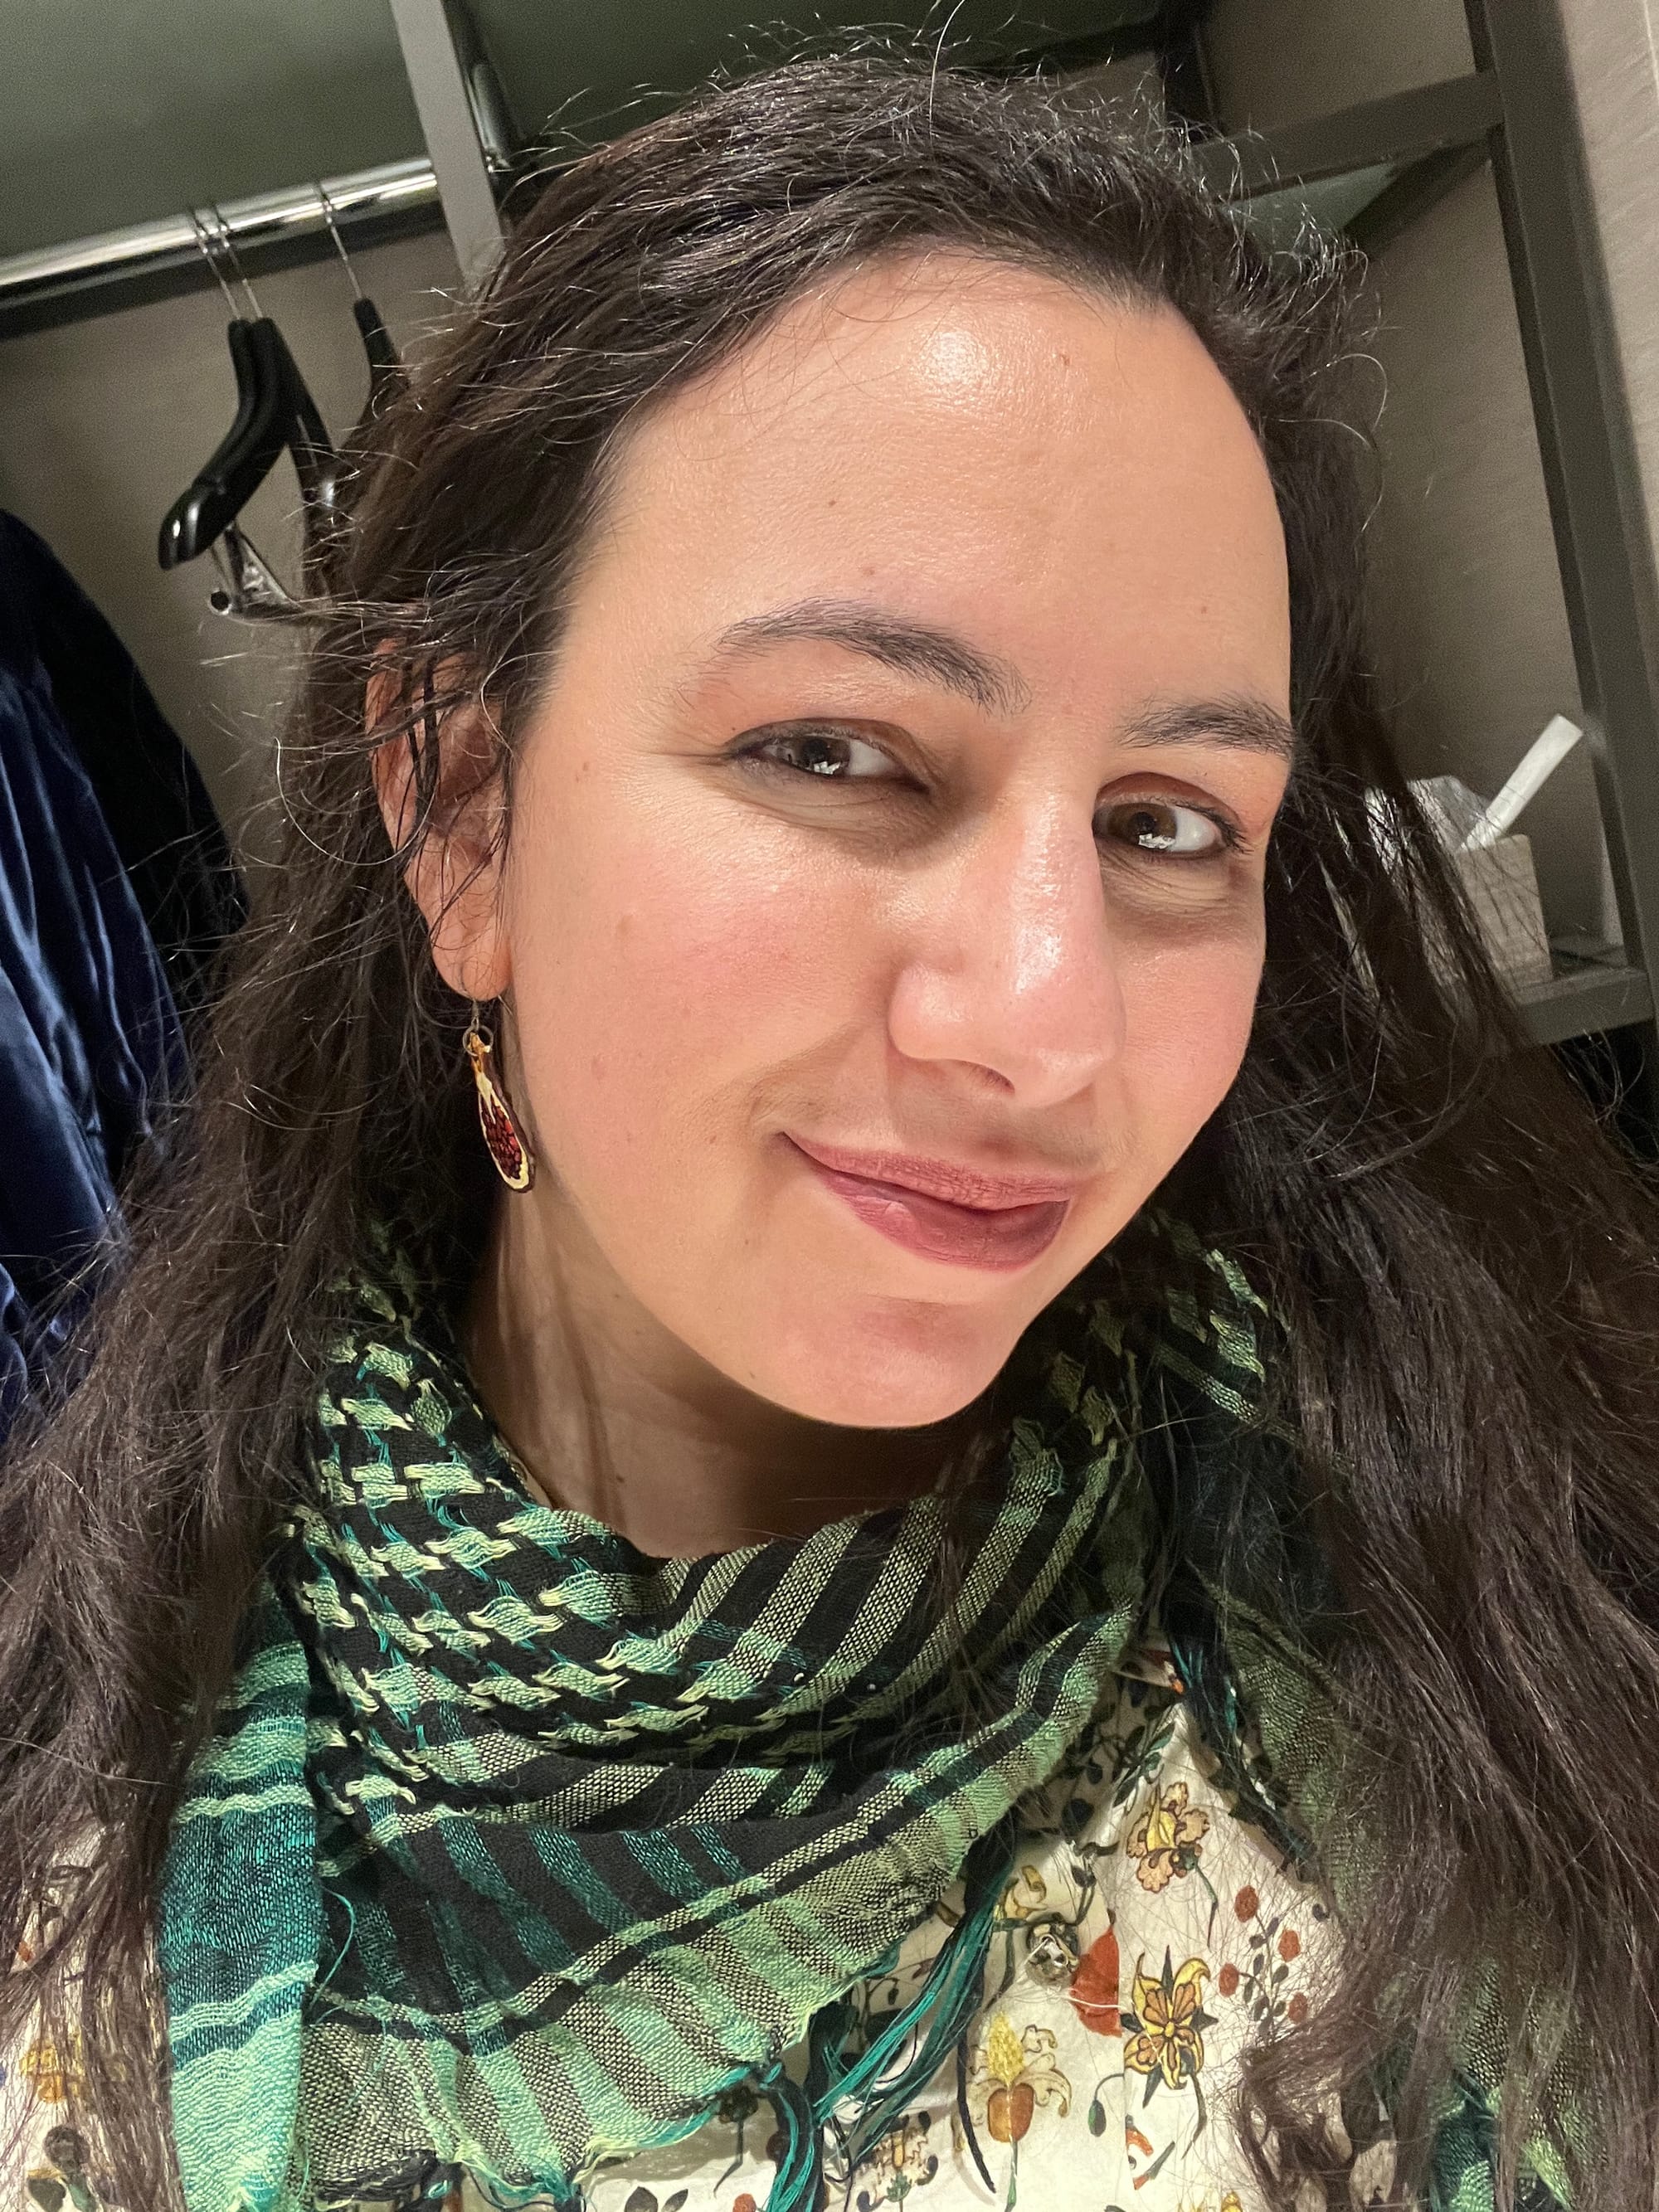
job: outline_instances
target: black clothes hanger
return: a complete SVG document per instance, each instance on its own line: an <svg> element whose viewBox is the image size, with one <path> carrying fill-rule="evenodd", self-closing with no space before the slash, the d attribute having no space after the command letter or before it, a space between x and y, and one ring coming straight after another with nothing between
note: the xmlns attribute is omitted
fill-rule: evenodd
<svg viewBox="0 0 1659 2212"><path fill-rule="evenodd" d="M326 189L319 179L315 184L322 213L353 292L352 312L370 371L368 394L358 420L326 465L325 480L316 505L317 529L307 534L307 581L325 589L344 545L348 507L362 463L372 447L374 424L389 404L406 388L408 379L392 338L374 301L365 295L336 222L334 208Z"/></svg>
<svg viewBox="0 0 1659 2212"><path fill-rule="evenodd" d="M327 497L328 466L333 452L319 415L275 322L233 319L226 332L238 386L237 412L226 437L171 508L161 525L158 550L161 567L169 569L200 556L233 524L285 450L290 452L307 505Z"/></svg>
<svg viewBox="0 0 1659 2212"><path fill-rule="evenodd" d="M332 204L325 187L318 179L316 188L325 222L353 291L352 311L369 367L369 388L365 408L346 444L354 447L360 445L369 425L407 386L408 379L394 343L374 301L365 295L337 227Z"/></svg>
<svg viewBox="0 0 1659 2212"><path fill-rule="evenodd" d="M234 313L226 334L237 382L237 405L231 428L162 521L158 549L161 565L168 570L211 550L223 582L210 597L215 607L246 615L287 610L296 605L240 527L240 514L286 450L293 461L303 504L305 584L325 589L343 545L346 507L378 417L408 381L395 346L374 302L364 295L338 229L330 197L319 179L316 187L324 216L352 287L354 318L369 368L368 394L359 421L337 451L276 324L263 314L221 218L216 237L192 214L197 240ZM253 314L241 314L213 249L216 244L226 254Z"/></svg>
<svg viewBox="0 0 1659 2212"><path fill-rule="evenodd" d="M237 382L237 408L231 428L163 519L157 545L161 566L169 570L222 544L230 559L227 591L214 594L214 604L247 614L292 605L293 601L238 527L237 519L284 451L293 459L307 520L307 537L329 535L335 495L335 454L319 411L276 325L263 314L225 234L222 240L254 315L240 315L203 225L191 216L198 242L234 313L226 334Z"/></svg>
<svg viewBox="0 0 1659 2212"><path fill-rule="evenodd" d="M407 376L393 342L373 300L361 294L354 299L352 313L361 335L370 372L370 384L366 415L378 416L388 401L406 388Z"/></svg>

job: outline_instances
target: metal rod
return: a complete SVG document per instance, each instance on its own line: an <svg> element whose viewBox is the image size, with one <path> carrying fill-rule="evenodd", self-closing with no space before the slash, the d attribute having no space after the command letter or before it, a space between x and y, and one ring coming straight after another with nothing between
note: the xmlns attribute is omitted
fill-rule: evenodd
<svg viewBox="0 0 1659 2212"><path fill-rule="evenodd" d="M443 0L391 0L393 20L422 128L436 177L447 225L465 280L474 289L482 283L501 252L503 234L471 94Z"/></svg>
<svg viewBox="0 0 1659 2212"><path fill-rule="evenodd" d="M98 283L202 262L201 231L230 241L240 253L328 228L328 209L337 222L350 222L438 201L438 185L432 162L422 157L321 180L327 207L315 183L258 195L0 260L0 308Z"/></svg>

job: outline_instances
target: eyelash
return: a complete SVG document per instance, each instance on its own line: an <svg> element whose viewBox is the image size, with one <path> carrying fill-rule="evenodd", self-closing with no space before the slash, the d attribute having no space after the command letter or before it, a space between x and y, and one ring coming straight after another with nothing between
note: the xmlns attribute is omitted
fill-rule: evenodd
<svg viewBox="0 0 1659 2212"><path fill-rule="evenodd" d="M853 784L888 781L881 778L823 775L773 757L766 749L781 743L824 737L865 744L878 753L884 750L871 739L826 725L802 724L773 731L730 750L726 757L760 775L787 776L824 783ZM1233 822L1215 810L1168 799L1127 799L1115 802L1119 807L1163 804L1206 820L1217 831L1221 843L1209 851L1197 854L1161 854L1147 847L1130 846L1140 857L1169 861L1182 866L1218 862L1241 849L1245 842Z"/></svg>

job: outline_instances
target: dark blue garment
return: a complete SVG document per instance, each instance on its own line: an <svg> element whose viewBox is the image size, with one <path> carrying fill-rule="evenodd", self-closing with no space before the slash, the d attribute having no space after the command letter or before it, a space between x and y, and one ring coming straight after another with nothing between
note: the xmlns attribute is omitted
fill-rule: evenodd
<svg viewBox="0 0 1659 2212"><path fill-rule="evenodd" d="M185 1071L183 1034L157 950L90 776L60 714L23 593L8 590L8 563L0 556L0 1431L67 1330L67 1315L53 1310L68 1278L100 1239L113 1212L115 1188L162 1097Z"/></svg>
<svg viewBox="0 0 1659 2212"><path fill-rule="evenodd" d="M0 654L16 669L39 663L48 677L56 708L96 793L115 845L148 923L187 1033L210 996L216 955L246 916L242 890L221 824L191 755L168 722L120 638L44 541L15 517L0 512Z"/></svg>

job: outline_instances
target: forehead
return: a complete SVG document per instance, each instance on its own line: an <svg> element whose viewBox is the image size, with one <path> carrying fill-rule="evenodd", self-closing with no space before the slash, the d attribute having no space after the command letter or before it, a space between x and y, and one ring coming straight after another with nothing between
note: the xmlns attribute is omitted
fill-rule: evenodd
<svg viewBox="0 0 1659 2212"><path fill-rule="evenodd" d="M1283 535L1267 466L1243 410L1193 330L1171 310L1120 301L1050 276L957 252L872 264L798 300L738 354L636 422L615 454L596 553L600 567L675 567L677 606L699 625L800 595L882 592L1021 631L1029 652L1047 631L1076 658L1079 621L1164 650L1182 632L1243 678L1284 690L1289 643Z"/></svg>

